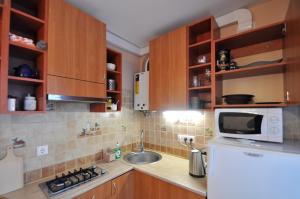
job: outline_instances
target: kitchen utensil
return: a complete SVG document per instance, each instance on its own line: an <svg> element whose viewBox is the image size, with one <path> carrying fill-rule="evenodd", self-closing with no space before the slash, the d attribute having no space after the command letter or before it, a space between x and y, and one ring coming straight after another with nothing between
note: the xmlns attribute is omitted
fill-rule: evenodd
<svg viewBox="0 0 300 199"><path fill-rule="evenodd" d="M192 86L195 87L201 86L200 85L200 80L198 76L199 75L194 75L192 79Z"/></svg>
<svg viewBox="0 0 300 199"><path fill-rule="evenodd" d="M113 111L117 111L117 104L114 104L114 102L111 106L111 110Z"/></svg>
<svg viewBox="0 0 300 199"><path fill-rule="evenodd" d="M106 107L109 111L111 109L112 103L112 97L108 96L107 99Z"/></svg>
<svg viewBox="0 0 300 199"><path fill-rule="evenodd" d="M8 107L8 111L13 112L11 111L16 111L16 98L10 97L8 99L8 105L7 103Z"/></svg>
<svg viewBox="0 0 300 199"><path fill-rule="evenodd" d="M116 69L116 65L113 63L107 63L107 70L111 71L115 71Z"/></svg>
<svg viewBox="0 0 300 199"><path fill-rule="evenodd" d="M48 46L47 42L43 40L39 40L36 45L36 47L42 50L47 50Z"/></svg>
<svg viewBox="0 0 300 199"><path fill-rule="evenodd" d="M190 98L190 103L191 109L199 109L200 103L199 97L198 96L194 96Z"/></svg>
<svg viewBox="0 0 300 199"><path fill-rule="evenodd" d="M19 66L14 68L15 72L14 71L14 75L20 77L33 78L37 78L38 76L38 72L34 69L30 67L30 66L26 64L21 64L23 65L19 65Z"/></svg>
<svg viewBox="0 0 300 199"><path fill-rule="evenodd" d="M207 63L207 59L206 56L201 55L197 57L197 62L198 64L202 64Z"/></svg>
<svg viewBox="0 0 300 199"><path fill-rule="evenodd" d="M234 94L230 95L226 95L222 96L227 104L248 104L252 102L254 95L244 94Z"/></svg>
<svg viewBox="0 0 300 199"><path fill-rule="evenodd" d="M24 102L24 110L27 111L35 111L37 107L37 105L36 98L32 96L29 94L25 97Z"/></svg>
<svg viewBox="0 0 300 199"><path fill-rule="evenodd" d="M116 90L116 81L113 79L108 79L108 85L107 83L108 90Z"/></svg>
<svg viewBox="0 0 300 199"><path fill-rule="evenodd" d="M229 70L233 70L238 69L238 67L236 63L237 62L235 62L231 60L229 66Z"/></svg>
<svg viewBox="0 0 300 199"><path fill-rule="evenodd" d="M201 178L205 177L206 173L206 164L204 160L203 156L206 155L206 152L201 152L203 151L193 148L189 151L189 174L194 177L198 177Z"/></svg>
<svg viewBox="0 0 300 199"><path fill-rule="evenodd" d="M8 146L6 156L1 160L0 161L0 174L1 178L0 179L0 195L10 192L23 187L24 185L23 175L24 171L23 166L23 158L15 156L13 152L13 148L12 146Z"/></svg>

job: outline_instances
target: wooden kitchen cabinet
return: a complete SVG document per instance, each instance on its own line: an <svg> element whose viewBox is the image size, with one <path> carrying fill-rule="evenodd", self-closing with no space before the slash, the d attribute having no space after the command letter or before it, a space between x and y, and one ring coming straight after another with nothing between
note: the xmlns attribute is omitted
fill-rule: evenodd
<svg viewBox="0 0 300 199"><path fill-rule="evenodd" d="M149 88L150 100L150 110L185 109L187 104L187 93L186 82L187 77L186 73L187 57L186 45L187 39L187 34L186 27L182 27L172 32L166 34L155 39L150 42L150 84Z"/></svg>
<svg viewBox="0 0 300 199"><path fill-rule="evenodd" d="M105 183L104 184L97 187L79 196L74 198L75 199L108 199L111 195L111 185L112 185L111 181Z"/></svg>
<svg viewBox="0 0 300 199"><path fill-rule="evenodd" d="M63 0L51 0L49 3L49 29L48 36L49 40L48 53L48 77L51 76L83 81L101 84L105 84L106 80L106 25L76 8ZM50 84L51 87L53 78L49 78ZM55 92L51 94L62 94ZM96 89L95 92L99 92Z"/></svg>
<svg viewBox="0 0 300 199"><path fill-rule="evenodd" d="M112 195L110 199L133 199L134 191L134 172L132 171L130 171L112 180L111 184L112 184Z"/></svg>
<svg viewBox="0 0 300 199"><path fill-rule="evenodd" d="M199 195L187 190L156 178L138 171L135 171L135 178L134 176L135 181L134 198L137 199L143 198L144 199L183 199L181 198L190 199L205 199L205 197Z"/></svg>

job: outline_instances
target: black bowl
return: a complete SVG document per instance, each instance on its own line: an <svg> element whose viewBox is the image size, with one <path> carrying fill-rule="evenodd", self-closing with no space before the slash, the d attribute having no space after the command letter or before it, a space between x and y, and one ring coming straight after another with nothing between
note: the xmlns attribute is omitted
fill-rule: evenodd
<svg viewBox="0 0 300 199"><path fill-rule="evenodd" d="M224 95L223 97L226 103L229 104L247 104L252 103L254 95L244 94L234 94L232 95Z"/></svg>

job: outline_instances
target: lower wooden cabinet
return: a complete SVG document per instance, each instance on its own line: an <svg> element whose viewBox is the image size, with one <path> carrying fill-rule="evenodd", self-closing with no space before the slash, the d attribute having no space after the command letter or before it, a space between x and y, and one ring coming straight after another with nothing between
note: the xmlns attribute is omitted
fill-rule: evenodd
<svg viewBox="0 0 300 199"><path fill-rule="evenodd" d="M135 171L135 176L134 199L205 199L205 197L199 195L187 190L169 183L163 181L151 176L138 171Z"/></svg>
<svg viewBox="0 0 300 199"><path fill-rule="evenodd" d="M111 195L112 188L112 184L111 181L109 181L87 192L73 199L108 199Z"/></svg>
<svg viewBox="0 0 300 199"><path fill-rule="evenodd" d="M75 199L133 199L134 192L133 187L134 189L134 172L130 171L116 178L97 187L87 192L86 192L79 196L74 198Z"/></svg>
<svg viewBox="0 0 300 199"><path fill-rule="evenodd" d="M133 199L134 193L134 173L135 172L131 171L127 173L122 175L117 178L113 179L111 183L112 183L112 197L109 199Z"/></svg>
<svg viewBox="0 0 300 199"><path fill-rule="evenodd" d="M75 198L76 199L206 199L204 197L182 188L161 180L141 172L137 171L130 171L118 177L95 188Z"/></svg>

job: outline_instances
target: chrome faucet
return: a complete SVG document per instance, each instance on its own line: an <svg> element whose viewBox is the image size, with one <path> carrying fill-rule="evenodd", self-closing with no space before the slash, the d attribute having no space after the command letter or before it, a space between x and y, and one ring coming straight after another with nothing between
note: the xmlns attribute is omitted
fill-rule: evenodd
<svg viewBox="0 0 300 199"><path fill-rule="evenodd" d="M142 130L140 136L140 152L144 152L144 130Z"/></svg>

